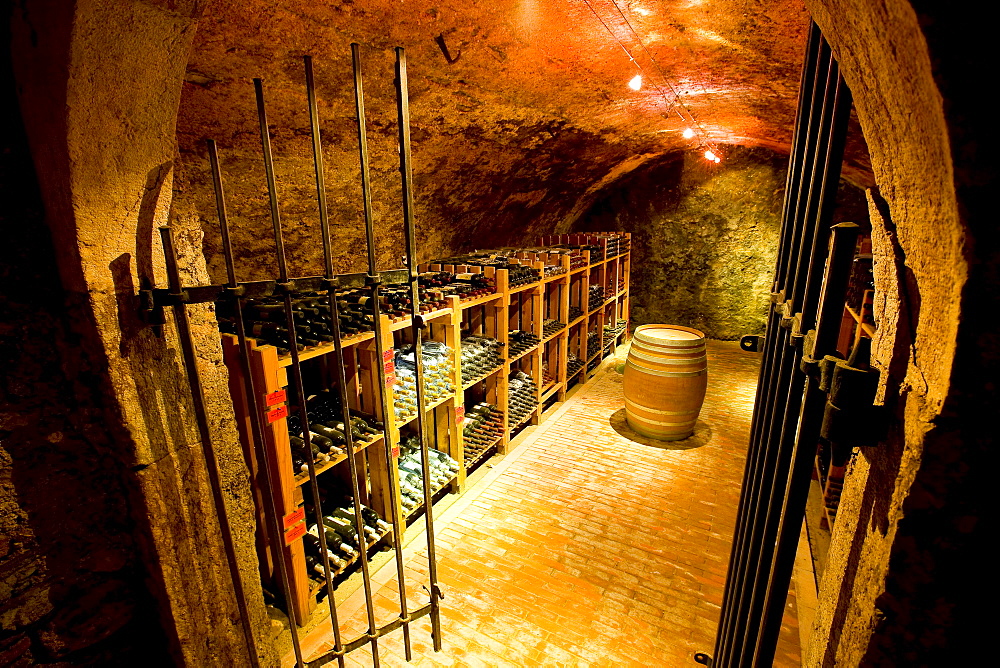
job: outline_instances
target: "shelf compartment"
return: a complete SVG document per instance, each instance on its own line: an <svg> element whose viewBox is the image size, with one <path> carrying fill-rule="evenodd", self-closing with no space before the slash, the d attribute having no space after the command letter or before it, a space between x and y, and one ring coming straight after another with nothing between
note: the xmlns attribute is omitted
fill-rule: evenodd
<svg viewBox="0 0 1000 668"><path fill-rule="evenodd" d="M438 399L431 403L427 403L425 406L425 412L428 412L454 399L456 394L449 394L442 398ZM415 420L418 414L414 413L409 417L404 420L398 421L395 426L399 429L409 424Z"/></svg>
<svg viewBox="0 0 1000 668"><path fill-rule="evenodd" d="M460 302L459 307L463 309L490 303L503 298L503 293L497 291L496 293Z"/></svg>
<svg viewBox="0 0 1000 668"><path fill-rule="evenodd" d="M539 349L540 344L536 344L530 348L514 357L510 358L506 364L509 365L514 363L526 357L535 352Z"/></svg>
<svg viewBox="0 0 1000 668"><path fill-rule="evenodd" d="M299 358L300 362L333 353L335 349L335 343L328 343L309 348L299 353ZM341 346L345 348L357 345L366 341L374 340L374 332L363 332L356 335L345 337L341 339ZM278 366L283 367L289 367L292 363L292 359L290 354L278 357Z"/></svg>
<svg viewBox="0 0 1000 668"><path fill-rule="evenodd" d="M462 387L463 391L464 391L496 374L503 369L507 362L505 359L500 365L491 370L487 373L475 379L463 384Z"/></svg>
<svg viewBox="0 0 1000 668"><path fill-rule="evenodd" d="M347 454L342 455L337 455L328 462L315 465L315 469L317 478L321 474L331 469L340 463L347 460ZM385 436L380 436L375 439L355 446L355 453L359 453L372 446L383 442ZM294 483L296 487L303 485L309 481L309 476L308 472L301 472L294 475Z"/></svg>

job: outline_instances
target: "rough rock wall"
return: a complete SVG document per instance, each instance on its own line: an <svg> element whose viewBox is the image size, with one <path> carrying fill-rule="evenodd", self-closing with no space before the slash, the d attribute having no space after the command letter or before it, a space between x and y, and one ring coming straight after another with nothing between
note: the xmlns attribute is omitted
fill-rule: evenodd
<svg viewBox="0 0 1000 668"><path fill-rule="evenodd" d="M745 334L764 334L766 311L772 284L788 158L765 149L733 149L723 165L708 164L697 152L676 153L645 165L606 188L594 204L574 225L575 230L619 230L633 233L632 290L632 317L635 325L660 322L699 328L713 339L733 339ZM860 191L843 183L835 219L859 222L866 216Z"/></svg>
<svg viewBox="0 0 1000 668"><path fill-rule="evenodd" d="M123 462L114 456L96 393L100 375L79 352L79 338L69 320L38 186L20 121L10 69L6 24L10 6L0 2L0 16L4 18L0 57L0 109L9 126L0 142L0 225L5 241L0 247L0 435L0 666L62 661L66 665L166 665L166 640L159 626L154 603L144 582L146 575L134 537Z"/></svg>
<svg viewBox="0 0 1000 668"><path fill-rule="evenodd" d="M192 399L170 315L161 335L141 321L137 289L166 283L157 227L168 222L179 90L199 3L168 0L85 0L70 4L54 0L34 0L20 4L12 19L13 66L20 106L56 255L54 265L67 298L66 321L73 326L71 362L91 371L86 398L74 389L72 397L93 411L103 429L87 436L87 442L109 447L96 458L120 461L121 487L127 495L132 537L141 552L155 605L142 605L143 613L156 614L171 651L170 660L183 665L247 665L249 650L258 653L261 665L275 665L268 629L254 544L253 508L247 472L234 424L216 323L205 307L192 308L192 328L199 352L199 368L207 397L211 441L220 462L223 492L235 537L237 564L246 587L254 647L244 640L192 407ZM181 231L177 240L184 279L199 282L206 278L198 231ZM95 482L91 499L81 492L76 504L121 503L121 498ZM76 412L74 403L51 409L54 414Z"/></svg>
<svg viewBox="0 0 1000 668"><path fill-rule="evenodd" d="M879 232L878 259L894 265L876 269L876 295L885 323L900 322L895 337L880 338L876 354L886 373L885 403L891 415L887 442L857 453L845 482L838 522L834 530L811 643L804 651L806 666L977 665L989 662L989 615L984 613L983 587L994 569L992 544L996 521L994 483L1000 347L994 320L1000 307L1000 243L994 215L997 178L995 120L982 103L976 77L983 64L994 60L990 25L929 2L838 0L807 0L807 5L828 38L850 86L870 150L878 191L871 201Z"/></svg>

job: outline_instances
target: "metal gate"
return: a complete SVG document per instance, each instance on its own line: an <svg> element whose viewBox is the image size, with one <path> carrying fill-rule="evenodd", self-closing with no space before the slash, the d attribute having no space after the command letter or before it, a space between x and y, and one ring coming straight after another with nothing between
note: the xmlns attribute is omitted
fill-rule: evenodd
<svg viewBox="0 0 1000 668"><path fill-rule="evenodd" d="M850 222L831 226L852 99L829 46L814 23L808 38L787 180L778 255L746 464L718 631L712 656L698 654L695 661L720 668L772 665L806 503L812 462L826 411L828 383L819 370L833 359L858 227Z"/></svg>
<svg viewBox="0 0 1000 668"><path fill-rule="evenodd" d="M268 281L239 282L230 237L217 145L207 139L228 281L223 285L182 286L170 228L160 228L166 260L169 288L144 291L143 296L155 322L157 310L167 306L173 309L213 494L251 665L259 665L244 589L236 561L235 548L220 484L218 464L211 443L203 390L196 363L197 355L187 313L187 304L226 301L234 311L245 396L258 397L250 367L250 348L242 313L247 299L273 296L283 299L283 318L291 343L291 387L299 399L297 409L301 425L308 425L300 356L298 351L293 296L305 293L326 293L334 346L333 361L344 425L351 425L336 289L341 288L367 288L374 311L375 344L378 360L384 355L379 306L380 287L386 284L408 284L413 316L411 329L414 345L417 416L423 478L423 496L430 602L411 611L407 599L402 546L403 527L393 521L391 535L398 584L399 614L388 624L377 627L367 549L359 551L369 631L356 638L342 638L335 598L329 550L323 529L318 535L335 648L307 662L302 654L296 617L285 559L274 558L279 583L287 604L292 644L298 666L320 666L335 660L343 667L347 653L370 644L375 667L379 665L379 638L401 627L406 658L411 659L410 623L429 614L435 651L442 649L439 602L443 597L438 583L434 539L432 498L421 347L420 295L418 290L413 208L406 59L403 47L396 47L395 80L404 231L406 246L406 269L378 272L376 266L364 100L359 44L351 44L368 268L367 274L334 275L319 120L311 57L304 57L305 75L325 271L322 276L293 278L288 275L266 113L263 80L253 79L279 276ZM359 490L365 471L359 471L351 429L344 428L353 501L354 529L359 537L365 535ZM269 491L276 474L271 461L263 452L263 416L251 409L248 416L263 485ZM272 546L283 545L282 517L269 493L263 493L266 536ZM309 492L318 528L325 524L314 459L307 456ZM383 384L378 384L378 400L384 414L392 410ZM386 462L394 461L388 434L383 432ZM310 428L302 428L306 453L311 451ZM395 508L397 489L389 484L390 502Z"/></svg>

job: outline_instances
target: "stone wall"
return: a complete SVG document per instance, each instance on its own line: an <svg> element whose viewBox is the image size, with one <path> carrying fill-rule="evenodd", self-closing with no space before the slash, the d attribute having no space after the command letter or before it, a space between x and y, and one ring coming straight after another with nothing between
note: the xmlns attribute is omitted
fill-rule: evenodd
<svg viewBox="0 0 1000 668"><path fill-rule="evenodd" d="M671 323L700 329L713 339L734 339L746 334L763 334L769 294L771 290L784 192L787 157L766 150L735 148L729 151L723 164L710 164L696 152L675 153L642 166L605 189L587 212L573 225L575 230L618 230L632 233L632 315L634 324ZM859 222L866 216L859 190L844 184L840 199L844 205L835 215L835 220L849 219Z"/></svg>
<svg viewBox="0 0 1000 668"><path fill-rule="evenodd" d="M126 465L113 455L96 394L98 375L79 351L79 338L71 324L31 159L22 129L12 84L6 28L0 46L0 109L9 126L0 142L0 224L5 240L0 246L0 437L0 666L58 662L68 665L166 665L167 645L144 581L146 575L132 532L131 507L123 481ZM9 3L0 3L3 19L8 17Z"/></svg>

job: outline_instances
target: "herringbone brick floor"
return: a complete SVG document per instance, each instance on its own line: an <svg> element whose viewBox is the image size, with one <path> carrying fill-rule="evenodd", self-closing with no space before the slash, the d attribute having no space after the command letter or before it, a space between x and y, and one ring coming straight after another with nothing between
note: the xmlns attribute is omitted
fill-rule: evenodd
<svg viewBox="0 0 1000 668"><path fill-rule="evenodd" d="M692 653L711 650L719 614L749 430L759 357L740 351L736 343L709 342L709 389L696 437L703 445L685 450L654 447L624 438L608 423L623 406L621 376L610 368L577 394L436 522L438 570L447 598L442 602L443 652L433 653L427 617L413 624L413 663L404 661L400 630L379 641L383 666L693 666ZM418 540L406 551L411 608L426 602L426 546ZM374 577L379 625L399 614L395 570L391 564ZM789 602L775 666L799 666L798 638L793 602ZM355 638L367 629L363 595L360 591L339 607L345 638ZM329 624L322 624L302 643L307 659L333 647ZM371 652L364 648L349 654L348 666L372 666Z"/></svg>

